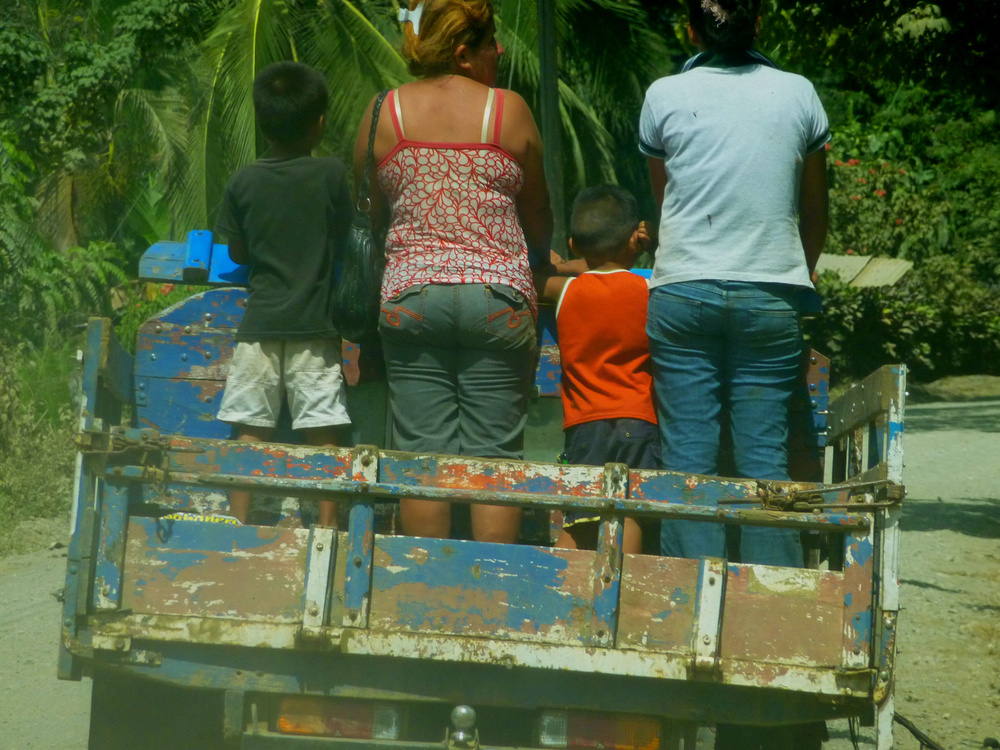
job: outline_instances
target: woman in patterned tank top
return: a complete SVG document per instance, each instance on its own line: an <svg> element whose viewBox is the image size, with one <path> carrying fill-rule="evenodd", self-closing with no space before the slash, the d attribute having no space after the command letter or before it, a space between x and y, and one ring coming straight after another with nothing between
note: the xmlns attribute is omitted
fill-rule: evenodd
<svg viewBox="0 0 1000 750"><path fill-rule="evenodd" d="M380 325L390 389L393 447L407 451L518 459L523 458L523 431L536 350L534 268L547 265L553 220L543 171L541 138L529 108L517 93L494 88L500 48L491 0L425 0L400 11L404 34L403 53L416 79L387 95L376 128L374 149L377 166L372 212L376 228L386 231L386 260ZM404 534L438 538L451 536L451 512L448 503L405 498L400 506ZM519 539L520 509L479 505L471 509L472 534L476 540L512 543ZM365 167L372 106L360 126L355 153L355 174L360 175Z"/></svg>

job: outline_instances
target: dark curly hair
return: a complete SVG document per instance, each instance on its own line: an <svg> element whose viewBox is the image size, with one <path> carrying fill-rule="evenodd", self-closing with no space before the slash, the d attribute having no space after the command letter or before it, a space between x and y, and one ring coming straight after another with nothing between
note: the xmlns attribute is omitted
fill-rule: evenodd
<svg viewBox="0 0 1000 750"><path fill-rule="evenodd" d="M751 49L754 43L761 6L761 0L687 0L690 23L709 49L731 52Z"/></svg>

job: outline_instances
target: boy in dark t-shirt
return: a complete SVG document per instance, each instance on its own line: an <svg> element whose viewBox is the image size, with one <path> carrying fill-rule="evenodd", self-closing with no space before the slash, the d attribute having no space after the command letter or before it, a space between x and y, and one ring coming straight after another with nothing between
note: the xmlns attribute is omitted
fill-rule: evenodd
<svg viewBox="0 0 1000 750"><path fill-rule="evenodd" d="M350 225L353 207L343 163L335 157L313 158L311 152L321 140L328 103L327 83L317 71L297 62L280 62L264 68L254 80L253 95L256 120L270 147L265 156L235 172L227 186L214 232L228 240L231 259L250 268L248 301L241 321L218 418L236 425L238 441L266 441L272 436L284 396L288 400L293 429L302 430L310 445L336 446L338 427L351 423L347 413L340 338L331 315L335 258ZM251 493L230 491L230 513L246 523ZM330 499L319 503L319 524L335 526L336 504Z"/></svg>

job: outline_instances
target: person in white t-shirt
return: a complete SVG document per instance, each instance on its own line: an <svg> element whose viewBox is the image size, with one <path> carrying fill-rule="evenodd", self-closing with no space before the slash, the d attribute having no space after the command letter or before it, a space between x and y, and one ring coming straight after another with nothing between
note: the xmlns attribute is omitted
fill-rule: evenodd
<svg viewBox="0 0 1000 750"><path fill-rule="evenodd" d="M729 411L736 476L772 480L787 479L788 402L798 378L803 350L798 300L812 285L811 279L825 239L828 219L825 149L829 136L827 117L812 84L803 77L778 70L768 58L752 49L760 23L760 0L689 0L689 37L701 52L686 63L681 72L654 82L647 91L640 121L640 151L647 157L655 199L661 207L657 248L652 276L647 328L653 365L663 467L671 470L710 475L719 474L720 416ZM760 527L744 528L738 547L728 543L723 525L688 522L663 523L661 546L665 555L693 558L715 556L756 563L801 567L802 553L797 532Z"/></svg>

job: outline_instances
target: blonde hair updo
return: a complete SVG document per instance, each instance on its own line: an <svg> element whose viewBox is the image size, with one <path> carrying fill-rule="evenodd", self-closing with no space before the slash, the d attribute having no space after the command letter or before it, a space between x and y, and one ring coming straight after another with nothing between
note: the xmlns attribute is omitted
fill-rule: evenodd
<svg viewBox="0 0 1000 750"><path fill-rule="evenodd" d="M409 72L417 77L430 77L451 71L455 51L462 43L473 49L477 49L495 28L493 0L422 0L413 0L409 4L410 11L422 4L423 9L419 24L419 36L414 34L413 23L403 23L402 55L406 58Z"/></svg>

